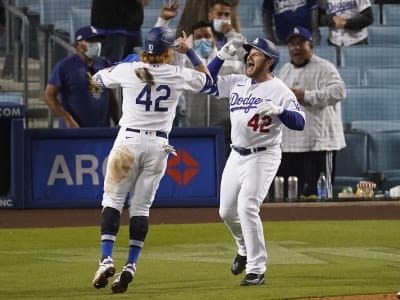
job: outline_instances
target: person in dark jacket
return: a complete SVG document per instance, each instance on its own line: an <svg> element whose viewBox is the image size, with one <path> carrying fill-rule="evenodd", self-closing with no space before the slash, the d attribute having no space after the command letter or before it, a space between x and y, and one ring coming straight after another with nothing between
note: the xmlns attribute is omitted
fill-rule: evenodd
<svg viewBox="0 0 400 300"><path fill-rule="evenodd" d="M91 25L98 29L105 37L102 42L101 56L105 56L113 63L120 61L128 55L134 52L134 48L142 45L141 27L144 19L144 6L148 5L151 0L93 0L91 10Z"/></svg>

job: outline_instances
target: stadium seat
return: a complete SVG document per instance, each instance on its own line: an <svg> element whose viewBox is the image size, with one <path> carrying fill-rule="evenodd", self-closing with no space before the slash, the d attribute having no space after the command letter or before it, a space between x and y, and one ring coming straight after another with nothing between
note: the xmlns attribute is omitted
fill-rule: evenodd
<svg viewBox="0 0 400 300"><path fill-rule="evenodd" d="M261 36L262 38L264 35L263 28L261 27L242 27L241 29L241 33L245 36L248 42L251 42L256 39L256 38ZM285 46L286 50L287 52L287 48Z"/></svg>
<svg viewBox="0 0 400 300"><path fill-rule="evenodd" d="M400 26L378 25L368 26L368 39L369 45L374 46L400 46Z"/></svg>
<svg viewBox="0 0 400 300"><path fill-rule="evenodd" d="M91 0L71 0L67 1L63 0L40 0L40 24L44 24L48 25L50 24L54 25L54 29L64 32L70 33L71 28L69 11L71 7L91 7Z"/></svg>
<svg viewBox="0 0 400 300"><path fill-rule="evenodd" d="M147 8L156 8L161 9L161 8L166 2L167 4L169 0L151 0L147 6L144 7ZM184 4L183 6L181 2L180 4L180 8L178 9L183 10L183 9ZM172 0L171 1L172 3Z"/></svg>
<svg viewBox="0 0 400 300"><path fill-rule="evenodd" d="M9 102L19 104L24 104L22 93L18 92L0 92L0 102Z"/></svg>
<svg viewBox="0 0 400 300"><path fill-rule="evenodd" d="M388 131L379 131L369 134L369 151L368 157L369 165L369 169L383 174L383 184L386 189L399 184L400 174L400 155L398 155L398 149L400 149L400 130L390 130Z"/></svg>
<svg viewBox="0 0 400 300"><path fill-rule="evenodd" d="M336 47L328 46L317 46L315 47L314 48L314 54L329 61L335 65L337 65L337 60Z"/></svg>
<svg viewBox="0 0 400 300"><path fill-rule="evenodd" d="M400 5L398 4L384 4L382 7L382 24L387 25L400 25Z"/></svg>
<svg viewBox="0 0 400 300"><path fill-rule="evenodd" d="M321 37L320 44L321 47L328 46L329 46L328 41L329 31L329 27L325 26L320 26L322 27L319 27Z"/></svg>
<svg viewBox="0 0 400 300"><path fill-rule="evenodd" d="M365 70L364 71L366 83L369 86L395 86L399 87L400 85L400 67L396 68L386 67L388 68L377 68L367 67L363 69Z"/></svg>
<svg viewBox="0 0 400 300"><path fill-rule="evenodd" d="M374 19L374 24L380 24L382 23L381 18L381 9L379 4L373 3L372 3L371 7Z"/></svg>
<svg viewBox="0 0 400 300"><path fill-rule="evenodd" d="M160 8L155 8L145 7L144 10L144 20L142 26L148 28L149 28L153 27L155 23L156 23L160 13Z"/></svg>
<svg viewBox="0 0 400 300"><path fill-rule="evenodd" d="M360 131L354 131L350 132L345 132L346 147L337 152L336 161L336 173L334 185L334 194L341 192L344 187L350 186L354 189L357 183L365 178L368 167L368 154L367 133Z"/></svg>
<svg viewBox="0 0 400 300"><path fill-rule="evenodd" d="M16 7L26 7L31 12L40 13L40 6L39 1L41 0L15 0L14 4L15 4Z"/></svg>
<svg viewBox="0 0 400 300"><path fill-rule="evenodd" d="M74 41L74 33L80 28L84 26L90 25L91 21L91 9L89 8L73 7L72 6L69 12L70 16L70 31L69 29L71 43L75 42Z"/></svg>
<svg viewBox="0 0 400 300"><path fill-rule="evenodd" d="M396 88L376 87L378 88L362 87L352 87L347 89L347 97L341 102L342 116L342 121L345 123L350 123L354 121L362 120L366 121L371 120L399 120L400 110L399 99L400 89Z"/></svg>
<svg viewBox="0 0 400 300"><path fill-rule="evenodd" d="M261 27L262 27L263 24L262 19L262 8L261 1L240 1L237 8L237 12L240 23L242 28ZM262 30L256 35L263 35L263 31Z"/></svg>
<svg viewBox="0 0 400 300"><path fill-rule="evenodd" d="M358 121L353 121L350 123L352 131L353 130L360 131L364 131L368 133L378 132L381 131L396 130L400 130L400 121L376 120L356 120Z"/></svg>
<svg viewBox="0 0 400 300"><path fill-rule="evenodd" d="M338 67L338 70L342 78L346 85L346 87L360 87L365 85L365 80L362 71L359 67L347 67L349 68L343 67Z"/></svg>
<svg viewBox="0 0 400 300"><path fill-rule="evenodd" d="M398 54L400 50L400 47L379 46L361 45L363 46L341 47L341 67L360 66L368 65L370 67L400 67L400 57Z"/></svg>
<svg viewBox="0 0 400 300"><path fill-rule="evenodd" d="M384 191L388 191L389 190L393 187L400 185L400 170L388 170L384 172L382 187Z"/></svg>

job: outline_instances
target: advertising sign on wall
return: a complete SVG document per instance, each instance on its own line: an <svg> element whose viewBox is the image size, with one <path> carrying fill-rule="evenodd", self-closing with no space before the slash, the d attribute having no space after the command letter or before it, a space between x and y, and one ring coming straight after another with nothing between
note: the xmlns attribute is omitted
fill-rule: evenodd
<svg viewBox="0 0 400 300"><path fill-rule="evenodd" d="M27 133L28 164L30 168L29 196L24 207L100 207L102 197L104 177L108 155L113 143L116 129L76 129L38 130L32 129ZM178 156L169 155L167 170L162 180L153 206L167 207L180 206L217 206L219 199L219 183L225 157L223 131L220 127L215 128L193 128L187 129L177 128L172 132L169 141L177 150Z"/></svg>

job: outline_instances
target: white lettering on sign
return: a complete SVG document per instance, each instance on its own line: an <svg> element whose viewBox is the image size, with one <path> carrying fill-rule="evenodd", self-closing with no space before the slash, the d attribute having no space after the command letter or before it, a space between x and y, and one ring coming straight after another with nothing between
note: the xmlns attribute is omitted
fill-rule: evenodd
<svg viewBox="0 0 400 300"><path fill-rule="evenodd" d="M13 200L8 198L4 199L0 199L0 207L13 207Z"/></svg>
<svg viewBox="0 0 400 300"><path fill-rule="evenodd" d="M21 117L22 115L21 109L18 107L2 107L4 108L0 108L0 118L3 117Z"/></svg>
<svg viewBox="0 0 400 300"><path fill-rule="evenodd" d="M99 177L96 171L99 164L97 158L93 155L92 155L86 154L88 155L76 155L75 159L76 171L76 184L79 185L83 185L83 175L86 174L90 175L92 178L92 184L95 185L99 185ZM84 162L88 163L89 161L90 165L86 167L84 167Z"/></svg>
<svg viewBox="0 0 400 300"><path fill-rule="evenodd" d="M75 156L75 182L71 174L71 169L63 155L60 154L55 156L50 173L48 178L47 185L51 186L55 184L56 180L60 180L65 181L65 185L83 185L83 179L85 175L90 177L93 185L100 185L99 175L101 171L104 177L107 164L108 157L105 158L101 165L101 170L99 170L99 163L98 159L95 155L89 154L81 154Z"/></svg>
<svg viewBox="0 0 400 300"><path fill-rule="evenodd" d="M47 185L54 185L55 181L55 180L59 179L65 181L67 185L73 185L73 180L66 162L64 156L62 155L56 155L55 159L53 163L49 178L48 179Z"/></svg>

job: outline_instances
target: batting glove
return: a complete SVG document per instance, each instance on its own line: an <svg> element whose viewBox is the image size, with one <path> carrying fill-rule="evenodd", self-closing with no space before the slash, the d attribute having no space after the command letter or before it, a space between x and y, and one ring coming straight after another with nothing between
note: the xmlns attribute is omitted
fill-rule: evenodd
<svg viewBox="0 0 400 300"><path fill-rule="evenodd" d="M177 153L175 148L171 145L164 143L162 146L163 149L165 153L169 153L175 156L177 156Z"/></svg>
<svg viewBox="0 0 400 300"><path fill-rule="evenodd" d="M276 115L281 115L283 111L283 108L272 103L272 101L263 101L262 103L258 105L257 109L257 113L261 115L265 115L269 116Z"/></svg>
<svg viewBox="0 0 400 300"><path fill-rule="evenodd" d="M227 42L220 50L217 54L218 58L222 59L223 60L230 59L236 55L237 51L237 50L241 48L244 42L243 40L235 38Z"/></svg>

